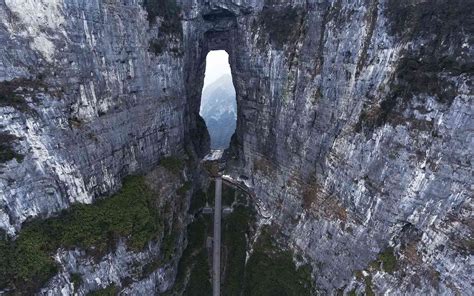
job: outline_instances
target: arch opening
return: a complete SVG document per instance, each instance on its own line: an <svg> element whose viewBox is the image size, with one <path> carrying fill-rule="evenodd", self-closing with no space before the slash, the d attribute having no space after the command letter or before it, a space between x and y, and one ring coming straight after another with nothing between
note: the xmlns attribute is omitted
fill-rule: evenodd
<svg viewBox="0 0 474 296"><path fill-rule="evenodd" d="M206 60L206 64L203 88L202 87L200 110L199 114L205 121L210 137L211 145L211 149L216 150L216 149L223 150L229 147L231 138L236 129L237 115L236 91L233 82L228 53L224 50L212 50L207 53Z"/></svg>

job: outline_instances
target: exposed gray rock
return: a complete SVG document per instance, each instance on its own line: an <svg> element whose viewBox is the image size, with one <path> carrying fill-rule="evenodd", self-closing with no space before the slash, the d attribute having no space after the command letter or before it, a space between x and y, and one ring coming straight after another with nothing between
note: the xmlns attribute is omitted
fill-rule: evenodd
<svg viewBox="0 0 474 296"><path fill-rule="evenodd" d="M103 289L112 285L121 288L128 278L132 285L120 289L120 293L126 295L150 295L167 290L172 284L176 275L177 262L157 267L157 269L150 272L143 277L142 274L145 266L150 262L154 262L159 253L159 244L150 245L148 250L138 254L127 251L126 246L122 240L118 245L115 251L102 258L100 262L96 262L92 259L87 257L84 252L78 250L72 251L59 250L56 256L56 260L64 270L49 281L48 285L39 292L40 295L86 295L92 291ZM72 273L81 276L81 283L75 283L71 278Z"/></svg>
<svg viewBox="0 0 474 296"><path fill-rule="evenodd" d="M167 234L162 234L160 240L150 242L145 250L136 253L128 248L124 239L119 239L115 250L100 258L95 257L80 249L67 250L59 248L54 257L59 267L59 273L53 277L39 293L39 295L86 295L90 292L106 288L110 286L115 286L121 295L153 295L168 290L172 285L176 276L178 263L185 246L185 231L188 221L187 211L181 209L189 207L191 191L183 195L175 193L183 184L180 178L160 166L146 174L146 183L158 198L155 202L162 208L166 209L161 216L173 231L173 245L167 247L172 247L174 256L170 259L164 258L162 245ZM74 276L81 279L74 281Z"/></svg>
<svg viewBox="0 0 474 296"><path fill-rule="evenodd" d="M246 175L264 209L264 215L283 228L295 249L312 259L317 286L324 293L333 293L338 289L348 292L357 286L360 293L369 282L374 292L392 294L469 294L472 277L472 222L472 171L473 145L469 130L473 123L472 89L471 85L473 52L471 42L473 27L463 11L470 5L467 1L436 1L432 3L417 1L402 4L396 1L349 1L294 3L280 1L281 5L268 5L260 15L238 18L239 44L246 44L232 51L238 103L238 125L231 156L237 157L233 167L235 176ZM392 273L368 269L368 264L389 246L394 246L398 269ZM420 233L410 249L401 246L400 238L406 225L413 225ZM368 270L366 279L357 279L358 284L349 284L363 268ZM287 33L283 26L292 28Z"/></svg>
<svg viewBox="0 0 474 296"><path fill-rule="evenodd" d="M53 214L75 202L91 203L97 196L117 190L123 175L149 170L162 156L183 150L189 141L201 156L210 143L198 113L205 57L210 49L225 49L229 53L238 102L237 132L227 153L232 161L230 171L236 177L243 175L256 194L260 211L291 238L289 244L312 263L317 287L322 293L333 294L337 290L363 292L370 288L377 294L471 294L472 272L473 119L472 67L473 47L472 0L405 1L385 0L347 1L309 1L247 0L181 1L183 36L167 39L166 48L157 56L148 50L151 41L160 33L159 22L151 27L139 1L0 1L0 80L27 77L43 81L48 87L31 95L27 88L19 90L32 112L24 112L11 107L0 107L0 129L21 138L15 149L26 156L22 163L12 160L3 165L0 183L0 226L13 234L28 217ZM393 247L398 267L392 273L368 265L389 246ZM141 289L154 286L145 280Z"/></svg>
<svg viewBox="0 0 474 296"><path fill-rule="evenodd" d="M146 13L136 0L118 2L90 1L6 1L0 5L0 15L4 16L0 29L2 44L0 51L0 76L3 81L25 76L48 87L32 92L17 91L24 98L32 111L26 113L10 107L0 108L1 128L20 138L19 148L26 158L19 165L14 159L4 165L0 182L0 219L1 227L12 233L27 219L39 215L49 215L67 207L74 202L91 203L95 197L117 191L122 176L151 169L163 155L179 152L184 147L185 95L182 57L168 52L157 55L149 50L149 43L153 36L160 33L157 26L149 28Z"/></svg>

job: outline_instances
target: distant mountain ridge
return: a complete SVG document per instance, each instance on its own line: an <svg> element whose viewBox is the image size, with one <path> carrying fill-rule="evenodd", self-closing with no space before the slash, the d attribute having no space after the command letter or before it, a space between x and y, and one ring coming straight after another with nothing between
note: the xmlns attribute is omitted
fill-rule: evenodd
<svg viewBox="0 0 474 296"><path fill-rule="evenodd" d="M215 81L204 88L202 93L200 115L204 118L211 138L211 149L223 149L228 147L231 137L235 130L237 114L236 95L231 76L227 74L222 76Z"/></svg>

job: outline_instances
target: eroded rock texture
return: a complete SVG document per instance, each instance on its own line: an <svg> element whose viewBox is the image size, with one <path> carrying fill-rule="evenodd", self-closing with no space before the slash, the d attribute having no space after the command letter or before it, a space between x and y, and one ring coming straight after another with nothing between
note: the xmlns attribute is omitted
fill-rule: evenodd
<svg viewBox="0 0 474 296"><path fill-rule="evenodd" d="M198 113L205 57L210 49L225 49L229 53L238 104L237 130L227 155L232 159L230 173L243 178L256 194L262 219L280 226L290 245L312 264L315 284L322 293L348 292L400 294L470 294L472 279L473 106L472 101L473 37L472 0L398 1L393 0L333 1L234 0L194 1L157 1L158 6L147 6L154 1L57 1L0 0L0 77L1 81L0 126L3 138L9 139L7 161L2 163L0 183L1 204L0 211L1 227L13 234L28 217L53 214L74 202L89 203L99 196L116 191L123 175L150 170L165 155L182 152L187 147L203 155L210 143Z"/></svg>
<svg viewBox="0 0 474 296"><path fill-rule="evenodd" d="M17 137L15 147L25 157L21 163L14 160L3 163L0 190L2 196L1 225L12 234L26 218L49 214L68 207L73 202L90 203L98 196L116 191L125 175L151 169L163 155L179 152L184 146L186 93L183 73L182 36L173 32L161 32L156 21L149 21L146 12L137 1L5 1L1 6L1 35L0 76L3 81L13 81L16 85L10 93L4 94L7 100L14 95L23 104L2 102L1 115L1 130ZM157 45L157 36L166 40Z"/></svg>
<svg viewBox="0 0 474 296"><path fill-rule="evenodd" d="M472 128L472 43L473 24L465 9L473 5L467 1L317 1L309 2L265 1L261 14L239 18L239 43L246 44L235 56L234 68L239 108L238 128L234 143L236 175L245 175L261 200L262 207L275 223L280 225L294 247L310 258L313 265L316 283L323 293L332 293L336 290L398 294L468 294L472 280ZM394 269L370 263L384 254L394 253L396 264Z"/></svg>

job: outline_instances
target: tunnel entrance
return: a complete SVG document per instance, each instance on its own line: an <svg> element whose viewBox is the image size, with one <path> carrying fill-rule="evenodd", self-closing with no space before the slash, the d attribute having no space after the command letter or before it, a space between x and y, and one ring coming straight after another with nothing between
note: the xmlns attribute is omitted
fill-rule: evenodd
<svg viewBox="0 0 474 296"><path fill-rule="evenodd" d="M228 53L224 50L213 50L208 53L206 59L206 65L204 83L201 96L200 115L205 121L210 136L211 144L211 149L217 149L221 150L229 147L230 140L236 129L237 111L236 94L234 86L232 81L232 77Z"/></svg>

